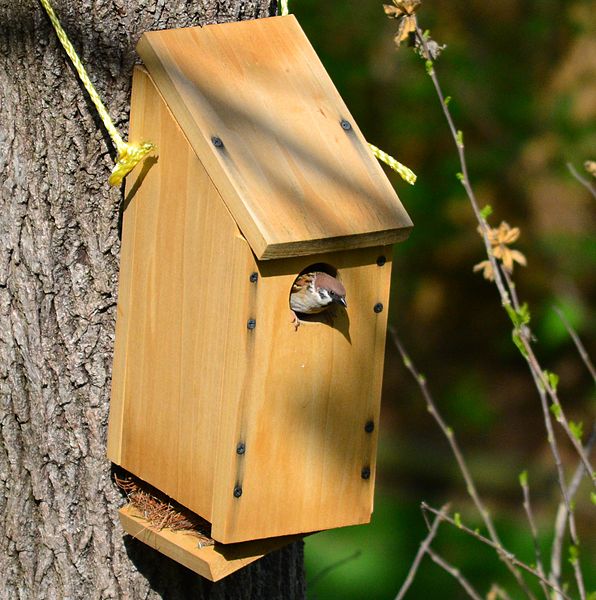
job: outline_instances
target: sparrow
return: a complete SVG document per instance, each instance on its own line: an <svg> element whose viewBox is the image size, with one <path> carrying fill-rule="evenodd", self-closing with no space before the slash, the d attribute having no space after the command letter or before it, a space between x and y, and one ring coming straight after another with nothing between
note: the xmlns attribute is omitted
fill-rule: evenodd
<svg viewBox="0 0 596 600"><path fill-rule="evenodd" d="M294 319L293 323L297 331L300 323L297 313L304 314L317 314L323 312L334 304L338 304L347 308L346 295L346 291L343 285L337 278L332 276L327 273L319 271L315 271L301 274L295 281L292 287L290 298L290 306L294 314Z"/></svg>

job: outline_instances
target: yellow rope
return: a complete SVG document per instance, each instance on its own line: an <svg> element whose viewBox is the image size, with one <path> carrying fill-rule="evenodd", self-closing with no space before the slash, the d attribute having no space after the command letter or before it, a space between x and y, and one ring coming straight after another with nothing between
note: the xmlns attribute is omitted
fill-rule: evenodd
<svg viewBox="0 0 596 600"><path fill-rule="evenodd" d="M63 29L51 5L49 0L39 0L46 11L61 43L77 72L83 84L96 108L105 127L113 141L118 153L118 159L109 178L109 183L114 186L119 186L126 175L150 152L155 149L154 144L147 142L140 144L131 144L124 141L114 125L105 107L93 85L84 67L66 33Z"/></svg>
<svg viewBox="0 0 596 600"><path fill-rule="evenodd" d="M417 177L414 172L391 156L372 144L368 144L376 158L386 164L395 171L407 182L412 185L415 184Z"/></svg>
<svg viewBox="0 0 596 600"><path fill-rule="evenodd" d="M289 0L280 0L281 10L281 14L282 16L286 16L289 14L288 1Z"/></svg>

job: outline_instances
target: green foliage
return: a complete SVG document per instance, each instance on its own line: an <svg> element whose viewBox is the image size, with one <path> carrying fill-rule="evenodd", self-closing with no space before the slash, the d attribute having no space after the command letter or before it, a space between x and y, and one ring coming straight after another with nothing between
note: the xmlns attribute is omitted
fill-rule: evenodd
<svg viewBox="0 0 596 600"><path fill-rule="evenodd" d="M562 413L561 405L558 403L552 403L549 409L550 411L555 417L558 421L561 419Z"/></svg>
<svg viewBox="0 0 596 600"><path fill-rule="evenodd" d="M460 513L456 512L454 515L454 521L455 525L459 528L462 528L462 522Z"/></svg>
<svg viewBox="0 0 596 600"><path fill-rule="evenodd" d="M528 358L528 353L522 340L521 336L517 330L513 330L512 335L512 340L515 345L518 349L524 358Z"/></svg>
<svg viewBox="0 0 596 600"><path fill-rule="evenodd" d="M481 217L485 220L493 213L493 209L491 205L487 204L481 209L480 213Z"/></svg>
<svg viewBox="0 0 596 600"><path fill-rule="evenodd" d="M528 483L528 473L526 469L519 474L519 481L521 486L523 487L527 487Z"/></svg>
<svg viewBox="0 0 596 600"><path fill-rule="evenodd" d="M463 132L460 130L458 130L456 136L456 142L459 147L463 147L464 146L463 139Z"/></svg>
<svg viewBox="0 0 596 600"><path fill-rule="evenodd" d="M573 436L579 441L581 442L582 441L583 433L583 422L581 422L577 423L571 420L569 422L569 427Z"/></svg>
<svg viewBox="0 0 596 600"><path fill-rule="evenodd" d="M569 563L573 565L577 563L579 558L579 551L578 547L574 545L570 545L569 550Z"/></svg>
<svg viewBox="0 0 596 600"><path fill-rule="evenodd" d="M590 495L590 499L592 503L592 504L596 505L596 492L591 492Z"/></svg>
<svg viewBox="0 0 596 600"><path fill-rule="evenodd" d="M557 391L559 380L559 376L553 372L547 370L543 372L545 377L546 378L551 389L555 392Z"/></svg>

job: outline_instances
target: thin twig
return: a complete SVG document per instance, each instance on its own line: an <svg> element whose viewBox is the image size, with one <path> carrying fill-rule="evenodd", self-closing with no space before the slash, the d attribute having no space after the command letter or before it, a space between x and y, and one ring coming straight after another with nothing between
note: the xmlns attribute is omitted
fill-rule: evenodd
<svg viewBox="0 0 596 600"><path fill-rule="evenodd" d="M536 567L539 573L544 577L546 577L542 561L541 552L538 537L538 531L536 526L530 499L530 493L527 475L527 471L520 476L520 484L522 488L524 499L523 504L529 523L535 550L536 563ZM551 598L546 584L541 582L541 586L547 600Z"/></svg>
<svg viewBox="0 0 596 600"><path fill-rule="evenodd" d="M423 502L421 505L422 511L428 511L440 517L440 519L447 522L492 548L496 550L501 555L505 555L509 562L526 571L534 576L539 580L543 582L549 587L561 595L565 600L572 600L559 586L555 586L550 582L535 569L520 560L511 552L507 550L501 545L495 543L488 538L460 523L436 509Z"/></svg>
<svg viewBox="0 0 596 600"><path fill-rule="evenodd" d="M508 595L506 591L501 588L496 584L493 584L487 595L487 600L498 600L496 599L505 600L511 600L510 596Z"/></svg>
<svg viewBox="0 0 596 600"><path fill-rule="evenodd" d="M393 340L403 360L404 364L416 381L426 402L428 412L432 415L447 439L466 484L467 491L479 512L492 540L496 545L500 546L501 542L497 531L489 512L479 495L468 467L453 431L446 423L440 414L428 387L424 376L420 374L402 345L396 333L395 329L391 327L390 331ZM535 598L523 579L521 574L507 559L506 555L499 555L513 575L520 586L530 598Z"/></svg>
<svg viewBox="0 0 596 600"><path fill-rule="evenodd" d="M555 520L554 533L555 531L551 552L551 564L549 578L551 582L559 582L561 575L562 547L568 519L568 508L565 502L560 502ZM570 502L572 502L585 473L582 463L580 462L575 471L568 487L568 497ZM585 451L589 455L596 441L596 423L585 446Z"/></svg>
<svg viewBox="0 0 596 600"><path fill-rule="evenodd" d="M572 176L591 193L594 198L596 198L596 189L594 185L587 179L580 175L572 164L569 161L566 165Z"/></svg>
<svg viewBox="0 0 596 600"><path fill-rule="evenodd" d="M432 548L428 548L427 552L432 560L455 578L469 595L469 596L475 600L483 600L482 598L465 578L458 569L449 563L443 558L432 550Z"/></svg>
<svg viewBox="0 0 596 600"><path fill-rule="evenodd" d="M417 553L406 578L403 583L395 599L396 600L400 600L405 596L413 581L421 561L425 554L428 550L431 543L435 536L441 521L441 517L445 517L445 513L448 509L448 505L446 504L437 512L437 516L434 521L427 536L421 543Z"/></svg>
<svg viewBox="0 0 596 600"><path fill-rule="evenodd" d="M596 370L582 342L577 333L568 320L561 309L555 306L553 308L566 328L575 345L582 360L596 383Z"/></svg>

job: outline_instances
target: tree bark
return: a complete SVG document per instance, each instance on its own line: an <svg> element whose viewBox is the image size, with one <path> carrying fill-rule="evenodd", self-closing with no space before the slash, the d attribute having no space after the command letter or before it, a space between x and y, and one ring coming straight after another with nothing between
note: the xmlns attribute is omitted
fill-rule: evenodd
<svg viewBox="0 0 596 600"><path fill-rule="evenodd" d="M136 540L124 537L116 514L124 498L115 487L105 452L118 275L118 218L121 190L108 188L107 179L114 160L114 150L37 0L0 0L0 519L0 598L197 598L303 598L302 545L293 545L268 557L217 584L211 584ZM55 9L120 131L126 136L130 87L135 45L142 31L263 17L275 12L274 0L76 0L54 0Z"/></svg>

